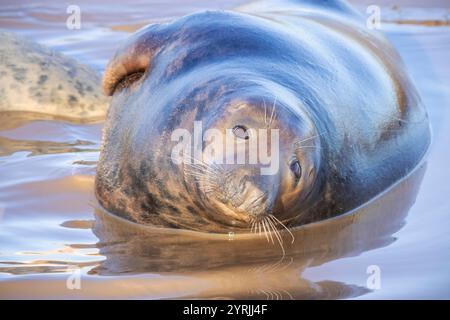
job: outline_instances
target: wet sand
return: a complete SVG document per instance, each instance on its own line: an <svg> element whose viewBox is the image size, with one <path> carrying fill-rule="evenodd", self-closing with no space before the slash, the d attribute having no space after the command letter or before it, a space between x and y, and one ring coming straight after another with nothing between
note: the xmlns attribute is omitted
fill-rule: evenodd
<svg viewBox="0 0 450 320"><path fill-rule="evenodd" d="M93 184L100 145L102 123L75 123L42 115L9 113L0 115L0 298L194 298L331 299L450 298L450 201L447 197L450 193L450 153L447 146L450 132L450 70L447 59L450 46L450 28L443 23L437 26L407 21L432 20L449 12L443 1L426 2L426 6L434 9L423 12L410 8L405 1L383 1L383 6L391 10L392 21L383 23L382 28L400 52L429 112L433 130L433 144L426 162L407 178L374 200L346 215L293 230L295 240L292 244L290 234L283 233L283 248L263 238L244 235L211 235L179 230L165 230L137 226L103 212L98 206L93 193ZM24 1L19 4L8 0L3 5L0 21L0 27L26 35L102 70L117 44L127 37L129 31L148 21L160 20L207 8L232 8L234 3L199 2L174 6L145 4L108 6L94 5L87 1L80 1L86 24L78 31L66 30L64 21L65 4L50 4L45 1ZM381 271L381 288L367 288L368 267L376 265ZM401 7L403 23L397 23L399 8L391 8L396 4ZM76 282L79 277L81 289L70 289Z"/></svg>

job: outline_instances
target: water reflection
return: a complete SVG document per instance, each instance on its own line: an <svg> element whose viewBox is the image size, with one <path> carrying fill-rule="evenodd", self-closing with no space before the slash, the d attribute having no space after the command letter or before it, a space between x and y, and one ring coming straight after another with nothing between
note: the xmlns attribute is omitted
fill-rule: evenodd
<svg viewBox="0 0 450 320"><path fill-rule="evenodd" d="M430 153L428 170L418 201L408 216L408 224L398 233L399 241L385 249L372 251L353 259L341 259L393 243L395 230L400 229L415 198L423 173L416 173L383 197L348 216L295 231L296 240L293 247L289 246L289 236L285 235L287 255L278 265L280 250L262 239L247 239L209 236L143 229L120 222L115 217L96 215L94 229L98 238L91 234L93 211L87 204L93 197L93 178L98 152L79 152L75 149L98 149L101 127L63 125L66 120L44 115L0 114L1 136L10 140L0 140L0 148L9 148L0 159L0 298L141 298L220 297L291 298L341 298L364 295L367 289L352 285L358 281L351 272L364 269L368 264L379 263L383 269L383 289L364 297L375 298L449 298L449 232L449 169L448 136L450 132L448 113L450 75L447 67L450 34L447 28L399 26L383 24L390 38L400 52L429 112L434 131L434 146ZM99 6L83 0L81 4L84 9L83 29L74 36L74 31L66 29L60 18L67 5L42 1L42 6L22 4L19 11L15 1L11 1L0 22L3 28L26 35L102 70L118 44L129 36L125 31L130 31L152 19L184 14L204 8L199 4L216 8L218 4L211 1L182 2L174 6L148 1L145 8L128 3L121 6ZM65 287L70 265L82 268L82 290L69 290ZM313 271L320 274L321 279L346 279L341 282L304 280ZM55 7L55 20L40 13ZM92 146L70 145L78 140L95 142ZM220 4L231 9L239 0ZM98 32L89 26L90 22L102 29ZM21 11L20 18L6 15ZM420 17L430 10L418 10ZM66 147L70 153L56 153ZM15 140L24 146L15 149ZM40 141L50 142L41 149Z"/></svg>
<svg viewBox="0 0 450 320"><path fill-rule="evenodd" d="M284 233L285 256L277 244L267 243L266 238L248 234L224 235L208 235L194 232L160 229L141 226L128 222L97 209L93 230L99 241L97 245L101 254L107 258L96 267L90 270L90 274L108 275L154 273L167 277L168 281L165 287L158 278L158 288L164 292L173 288L174 280L169 276L178 275L188 276L188 279L179 279L177 283L194 297L217 297L287 299L311 298L332 299L354 297L369 292L368 288L332 281L311 282L301 277L303 272L308 267L317 266L336 259L358 255L363 252L388 245L396 239L392 235L404 225L405 218L416 197L427 165L423 164L408 177L396 185L392 189L365 205L343 216L293 229L295 242L291 244L289 234ZM203 289L199 290L197 281L192 281L192 277L201 282Z"/></svg>

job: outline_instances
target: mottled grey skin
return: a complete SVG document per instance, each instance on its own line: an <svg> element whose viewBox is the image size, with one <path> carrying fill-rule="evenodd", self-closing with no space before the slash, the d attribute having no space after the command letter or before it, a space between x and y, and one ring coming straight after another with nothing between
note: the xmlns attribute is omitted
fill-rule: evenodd
<svg viewBox="0 0 450 320"><path fill-rule="evenodd" d="M72 59L43 46L11 33L0 31L0 111L23 111L48 114L65 117L81 119L94 118L104 118L110 100L101 92L101 79L98 73L86 66L79 63Z"/></svg>
<svg viewBox="0 0 450 320"><path fill-rule="evenodd" d="M401 59L386 39L377 32L366 28L366 23L343 1L261 1L233 12L211 11L186 16L171 23L149 25L133 35L109 63L104 78L104 92L113 96L104 131L103 146L96 178L96 195L101 205L109 211L137 223L210 232L248 232L255 222L267 221L266 217L275 217L289 228L342 214L361 205L382 192L409 173L424 158L430 142L430 131L427 114L416 91L405 72ZM187 168L203 178L187 175L186 165L176 165L169 159L175 143L170 140L171 133L178 128L192 129L194 120L201 120L207 128L224 130L241 124L249 128L280 129L280 171L274 176L260 176L258 165L222 166L214 172L201 166ZM273 103L276 116L269 124L265 120L264 114ZM300 178L293 174L291 161L298 161L302 169ZM272 219L275 229L283 225Z"/></svg>

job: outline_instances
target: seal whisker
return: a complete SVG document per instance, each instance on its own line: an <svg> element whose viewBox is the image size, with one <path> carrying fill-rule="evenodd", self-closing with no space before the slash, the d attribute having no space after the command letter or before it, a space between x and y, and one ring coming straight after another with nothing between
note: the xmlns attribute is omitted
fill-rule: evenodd
<svg viewBox="0 0 450 320"><path fill-rule="evenodd" d="M258 225L256 220L254 219L252 219L252 232L256 234L257 234Z"/></svg>
<svg viewBox="0 0 450 320"><path fill-rule="evenodd" d="M265 272L266 273L272 272L273 270L277 270L278 265L280 265L284 259L284 255L274 263L271 264L271 263L264 265L260 267L259 267L257 271L261 273Z"/></svg>
<svg viewBox="0 0 450 320"><path fill-rule="evenodd" d="M307 141L311 140L320 136L324 134L326 132L324 131L320 133L304 139L295 141L294 143L294 147L296 144L300 144Z"/></svg>
<svg viewBox="0 0 450 320"><path fill-rule="evenodd" d="M202 165L215 171L222 171L222 169L221 165L218 164L214 162L206 162L202 160L200 160Z"/></svg>
<svg viewBox="0 0 450 320"><path fill-rule="evenodd" d="M194 179L195 177L196 182L200 183L200 186L205 188L210 187L214 188L218 187L217 183L214 181L203 177L193 176Z"/></svg>
<svg viewBox="0 0 450 320"><path fill-rule="evenodd" d="M206 175L202 175L197 173L191 172L186 172L186 175L196 178L205 182L217 183L216 182L216 180Z"/></svg>
<svg viewBox="0 0 450 320"><path fill-rule="evenodd" d="M268 243L270 242L270 241L266 227L265 222L264 224L264 220L260 221L260 222L264 231L264 234L266 238Z"/></svg>
<svg viewBox="0 0 450 320"><path fill-rule="evenodd" d="M201 173L204 173L217 174L217 170L216 170L212 168L206 168L190 164L188 166L192 167L191 168L186 170L188 170L196 169L204 172Z"/></svg>
<svg viewBox="0 0 450 320"><path fill-rule="evenodd" d="M204 192L205 193L207 194L217 191L217 188L208 188L210 189L206 188L202 188Z"/></svg>
<svg viewBox="0 0 450 320"><path fill-rule="evenodd" d="M215 168L208 166L204 164L185 164L186 166L187 167L195 169L202 170L206 171L209 170L213 172L218 171Z"/></svg>
<svg viewBox="0 0 450 320"><path fill-rule="evenodd" d="M273 245L274 243L274 241L271 230L271 227L267 221L267 217L265 218L264 218L263 222L266 226L268 231L268 234Z"/></svg>
<svg viewBox="0 0 450 320"><path fill-rule="evenodd" d="M282 296L282 295L279 291L275 290L273 290L273 291L276 296L276 300L281 300Z"/></svg>
<svg viewBox="0 0 450 320"><path fill-rule="evenodd" d="M246 208L247 211L251 211L254 207L256 207L261 204L258 201L263 198L263 197L267 195L264 193L254 199Z"/></svg>
<svg viewBox="0 0 450 320"><path fill-rule="evenodd" d="M282 267L282 269L280 267L280 270L285 270L286 269L291 265L292 265L293 261L294 261L293 257L290 257L290 261Z"/></svg>
<svg viewBox="0 0 450 320"><path fill-rule="evenodd" d="M268 292L271 292L272 296L272 300L279 300L278 297L277 293L275 292L277 291L272 289Z"/></svg>
<svg viewBox="0 0 450 320"><path fill-rule="evenodd" d="M252 233L254 233L256 229L255 230L256 221L252 220L251 222L251 226L250 231Z"/></svg>
<svg viewBox="0 0 450 320"><path fill-rule="evenodd" d="M199 181L197 182L202 182L202 186L206 188L213 188L217 187L217 184L215 182L206 180L201 180L203 181Z"/></svg>
<svg viewBox="0 0 450 320"><path fill-rule="evenodd" d="M293 296L286 290L282 289L281 289L281 291L287 294L290 300L294 300Z"/></svg>
<svg viewBox="0 0 450 320"><path fill-rule="evenodd" d="M270 263L257 268L255 269L259 272L266 272L266 273L274 271L278 271L280 269L277 269L279 265L281 265L285 258L285 252L283 249L283 253L281 257L274 263L270 264Z"/></svg>
<svg viewBox="0 0 450 320"><path fill-rule="evenodd" d="M260 237L261 235L261 225L259 220L258 225L258 233Z"/></svg>
<svg viewBox="0 0 450 320"><path fill-rule="evenodd" d="M218 178L215 177L219 174L216 172L206 172L190 169L192 168L184 168L183 172L188 175L205 178L209 179L210 181L214 181Z"/></svg>
<svg viewBox="0 0 450 320"><path fill-rule="evenodd" d="M190 169L195 169L200 170L206 173L207 172L211 174L217 174L217 172L221 172L220 171L212 167L207 166L205 165L189 164L188 167L192 168Z"/></svg>
<svg viewBox="0 0 450 320"><path fill-rule="evenodd" d="M267 221L273 229L274 233L275 233L275 235L280 243L280 244L283 243L283 240L279 232L279 231L276 227L272 220L268 217L267 216Z"/></svg>
<svg viewBox="0 0 450 320"><path fill-rule="evenodd" d="M269 300L269 294L263 290L258 290L266 296L266 300Z"/></svg>
<svg viewBox="0 0 450 320"><path fill-rule="evenodd" d="M274 120L275 109L277 98L278 97L275 97L274 102L272 108L272 110L270 118L268 125L269 126L271 125L273 120Z"/></svg>
<svg viewBox="0 0 450 320"><path fill-rule="evenodd" d="M267 123L267 109L264 98L263 100L264 110L264 123L267 127L268 124Z"/></svg>
<svg viewBox="0 0 450 320"><path fill-rule="evenodd" d="M205 177L209 177L206 173L197 171L189 170L191 169L188 169L184 170L184 173L197 176Z"/></svg>
<svg viewBox="0 0 450 320"><path fill-rule="evenodd" d="M273 215L271 215L269 216L273 219L275 219L275 221L281 225L290 235L292 239L291 243L294 243L295 239L294 235L292 233L280 220Z"/></svg>
<svg viewBox="0 0 450 320"><path fill-rule="evenodd" d="M273 296L271 292L269 291L271 290L265 291L267 290L263 290L261 291L267 295L267 300L273 300Z"/></svg>
<svg viewBox="0 0 450 320"><path fill-rule="evenodd" d="M201 179L202 181L206 181L214 183L217 183L217 177L216 179L217 173L208 173L199 171L195 171L191 169L186 169L184 170L183 171L184 175L192 177L197 179Z"/></svg>
<svg viewBox="0 0 450 320"><path fill-rule="evenodd" d="M203 159L199 159L191 156L187 156L185 157L189 159L193 162L191 163L185 163L187 162L183 163L190 166L203 166L212 170L216 171L222 169L216 164L214 162L210 163L205 162Z"/></svg>
<svg viewBox="0 0 450 320"><path fill-rule="evenodd" d="M208 182L204 182L206 183L202 183L200 186L205 189L216 189L218 186L215 184Z"/></svg>
<svg viewBox="0 0 450 320"><path fill-rule="evenodd" d="M268 300L275 300L275 295L272 289L270 288L266 288L266 292L270 295L270 299Z"/></svg>
<svg viewBox="0 0 450 320"><path fill-rule="evenodd" d="M285 254L284 243L283 245L283 240L279 232L279 230L277 230L273 222L268 219L269 224L271 225L274 230L275 235L280 246L282 250L282 256L284 259ZM280 262L281 264L281 261Z"/></svg>

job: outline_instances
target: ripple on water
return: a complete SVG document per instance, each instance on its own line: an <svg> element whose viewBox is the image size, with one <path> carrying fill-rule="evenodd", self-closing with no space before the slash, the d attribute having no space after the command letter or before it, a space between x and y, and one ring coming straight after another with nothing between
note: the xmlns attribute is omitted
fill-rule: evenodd
<svg viewBox="0 0 450 320"><path fill-rule="evenodd" d="M399 50L429 111L434 133L434 140L423 182L424 167L383 196L345 216L296 229L294 245L289 244L289 235L283 235L286 254L282 255L279 247L266 242L265 238L236 235L231 241L227 235L208 235L182 231L154 229L125 222L105 212L98 207L93 191L95 169L99 154L102 123L77 123L44 115L0 114L0 297L78 298L123 298L132 297L159 298L202 297L259 298L263 299L372 297L376 298L437 297L450 297L450 237L448 232L450 209L448 198L450 187L448 140L450 133L449 104L450 70L446 68L450 46L450 27L384 24L389 37ZM60 12L65 12L65 5L46 3L35 7L32 0L18 11L14 0L2 9L0 26L33 37L101 70L120 41L126 38L128 32L153 19L180 15L209 6L211 2L180 3L176 6L159 5L156 10L155 4L100 6L81 0L86 30L75 33L60 27ZM367 267L374 264L382 267L382 289L370 291L366 286ZM69 278L80 275L81 290L70 290L67 284ZM220 2L219 7L232 7L235 3Z"/></svg>

